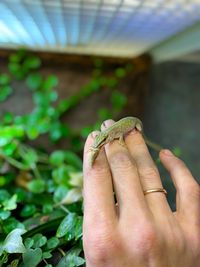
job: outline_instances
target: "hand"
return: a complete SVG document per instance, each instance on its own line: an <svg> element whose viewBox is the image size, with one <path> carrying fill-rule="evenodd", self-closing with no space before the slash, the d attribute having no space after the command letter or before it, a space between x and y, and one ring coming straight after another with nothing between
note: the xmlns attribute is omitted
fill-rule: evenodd
<svg viewBox="0 0 200 267"><path fill-rule="evenodd" d="M162 185L159 173L151 157L141 134L138 131L134 130L128 134L125 140L127 147L123 147L116 141L108 144L101 151L92 168L88 165L89 150L93 142L93 136L95 132L89 136L85 144L84 161L84 213L83 236L83 243L87 267L200 267L200 187L194 179L192 175L183 162L172 154L169 150L161 150L160 155L161 161L170 174L177 191L176 204L177 208L177 212L172 212L167 202L165 194L157 192L144 195L143 191L148 189L157 188L162 188ZM104 123L108 128L114 121L109 120ZM115 205L113 191L115 192L118 204L117 206ZM106 127L102 125L102 130Z"/></svg>

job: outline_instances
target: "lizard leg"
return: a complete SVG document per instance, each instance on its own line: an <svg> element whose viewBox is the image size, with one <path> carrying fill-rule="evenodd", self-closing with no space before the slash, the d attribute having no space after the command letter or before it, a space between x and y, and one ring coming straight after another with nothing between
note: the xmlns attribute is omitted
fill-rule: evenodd
<svg viewBox="0 0 200 267"><path fill-rule="evenodd" d="M98 153L100 149L101 148L98 148L90 147L88 151L89 152Z"/></svg>
<svg viewBox="0 0 200 267"><path fill-rule="evenodd" d="M92 168L92 166L94 163L94 162L98 155L100 150L100 148L96 148L92 147L87 151L90 152L89 159L89 164Z"/></svg>
<svg viewBox="0 0 200 267"><path fill-rule="evenodd" d="M124 138L123 134L119 136L119 144L124 147L126 146L124 139Z"/></svg>

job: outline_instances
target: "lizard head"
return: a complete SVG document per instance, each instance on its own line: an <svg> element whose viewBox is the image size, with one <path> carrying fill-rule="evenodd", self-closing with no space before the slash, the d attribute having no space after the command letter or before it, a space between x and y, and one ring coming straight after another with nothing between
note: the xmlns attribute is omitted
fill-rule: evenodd
<svg viewBox="0 0 200 267"><path fill-rule="evenodd" d="M107 139L107 134L103 132L100 132L95 138L93 145L94 148L100 147L105 144L105 143Z"/></svg>

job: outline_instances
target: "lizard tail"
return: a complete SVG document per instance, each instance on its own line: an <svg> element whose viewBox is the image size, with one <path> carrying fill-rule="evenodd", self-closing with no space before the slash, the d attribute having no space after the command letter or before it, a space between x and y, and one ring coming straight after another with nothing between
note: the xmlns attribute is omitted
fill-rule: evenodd
<svg viewBox="0 0 200 267"><path fill-rule="evenodd" d="M150 140L145 136L144 135L144 139L147 145L153 149L158 152L161 152L159 151L163 149L163 147L158 144L155 143Z"/></svg>

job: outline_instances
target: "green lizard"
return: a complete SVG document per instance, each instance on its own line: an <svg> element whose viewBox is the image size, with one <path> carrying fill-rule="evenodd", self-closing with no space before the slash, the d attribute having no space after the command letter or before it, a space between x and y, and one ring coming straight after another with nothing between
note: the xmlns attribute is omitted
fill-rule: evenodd
<svg viewBox="0 0 200 267"><path fill-rule="evenodd" d="M124 146L125 144L124 139L124 135L126 134L135 128L142 133L145 140L148 145L156 150L160 151L162 149L159 145L155 144L146 138L143 133L143 127L142 123L138 118L134 117L125 117L116 122L109 127L103 131L102 131L95 137L94 142L91 148L90 149L90 166L92 166L94 162L97 157L101 147L110 142L116 139L119 139L119 143Z"/></svg>

